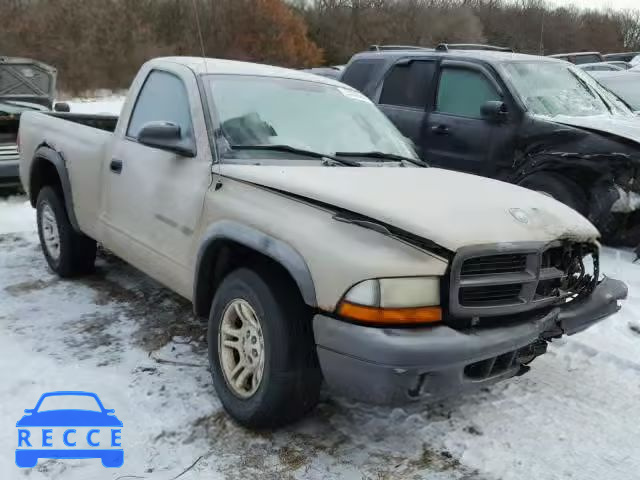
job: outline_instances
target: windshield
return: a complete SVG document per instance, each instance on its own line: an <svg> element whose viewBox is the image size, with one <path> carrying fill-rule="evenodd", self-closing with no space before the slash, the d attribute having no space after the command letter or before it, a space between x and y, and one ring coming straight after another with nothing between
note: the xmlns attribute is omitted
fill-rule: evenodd
<svg viewBox="0 0 640 480"><path fill-rule="evenodd" d="M214 107L221 127L216 136L222 154L228 154L233 147L245 147L271 145L283 145L333 156L337 152L368 152L372 151L417 158L408 141L375 106L369 99L348 87L341 87L308 81L272 77L234 76L229 75L221 76L210 75L205 78L212 95Z"/></svg>
<svg viewBox="0 0 640 480"><path fill-rule="evenodd" d="M615 114L630 115L630 111L619 102L616 102L614 96L598 85L592 77L568 63L533 61L529 62L510 62L502 64L501 68L515 89L528 111L535 114L553 117L561 115L576 116L611 115Z"/></svg>

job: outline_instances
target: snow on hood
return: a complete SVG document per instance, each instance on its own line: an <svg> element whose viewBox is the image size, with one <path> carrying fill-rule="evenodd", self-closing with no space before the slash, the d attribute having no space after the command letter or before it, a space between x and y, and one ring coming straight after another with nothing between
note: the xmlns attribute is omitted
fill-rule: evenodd
<svg viewBox="0 0 640 480"><path fill-rule="evenodd" d="M584 241L596 239L599 233L590 222L572 209L547 196L506 183L481 177L434 168L415 168L291 166L221 165L221 174L230 177L302 196L372 218L432 241L454 251L461 247L469 245L531 241L550 241L562 238Z"/></svg>
<svg viewBox="0 0 640 480"><path fill-rule="evenodd" d="M612 116L606 115L584 116L570 116L561 115L552 117L544 117L555 122L577 127L604 132L635 141L640 144L640 119L636 116Z"/></svg>

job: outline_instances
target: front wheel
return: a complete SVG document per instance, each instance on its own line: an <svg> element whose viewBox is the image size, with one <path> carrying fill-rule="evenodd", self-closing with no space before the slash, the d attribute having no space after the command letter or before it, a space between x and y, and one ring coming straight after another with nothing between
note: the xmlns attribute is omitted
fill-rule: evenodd
<svg viewBox="0 0 640 480"><path fill-rule="evenodd" d="M589 209L588 199L584 191L580 186L570 179L556 173L550 172L535 173L525 178L519 182L520 186L546 194L561 202L586 216Z"/></svg>
<svg viewBox="0 0 640 480"><path fill-rule="evenodd" d="M97 246L94 240L74 230L69 220L67 212L62 199L56 190L49 186L45 186L39 192L36 203L38 232L42 249L46 260L51 269L63 278L91 272L94 268Z"/></svg>
<svg viewBox="0 0 640 480"><path fill-rule="evenodd" d="M281 426L299 419L317 404L321 381L321 375L316 356L311 325L311 316L294 290L295 286L282 275L264 272L260 274L248 269L242 268L231 273L223 280L214 297L210 314L208 333L209 357L214 385L224 407L235 420L248 428L265 428Z"/></svg>

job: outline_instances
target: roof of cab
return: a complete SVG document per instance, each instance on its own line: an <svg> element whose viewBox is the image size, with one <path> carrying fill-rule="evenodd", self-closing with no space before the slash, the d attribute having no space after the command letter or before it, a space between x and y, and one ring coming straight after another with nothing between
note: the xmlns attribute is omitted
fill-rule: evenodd
<svg viewBox="0 0 640 480"><path fill-rule="evenodd" d="M485 50L459 50L451 49L448 51L440 51L424 48L426 49L416 49L402 50L400 49L376 51L367 51L358 53L354 55L353 60L357 59L374 58L393 58L391 59L414 57L453 57L461 59L478 59L490 63L498 63L523 61L561 62L562 60L553 58L519 53Z"/></svg>
<svg viewBox="0 0 640 480"><path fill-rule="evenodd" d="M209 74L248 75L285 78L316 82L346 88L351 88L344 84L328 78L298 70L291 69L263 64L222 59L197 57L185 57L177 56L175 57L163 57L154 59L149 61L156 64L164 62L184 65L190 68L198 75Z"/></svg>

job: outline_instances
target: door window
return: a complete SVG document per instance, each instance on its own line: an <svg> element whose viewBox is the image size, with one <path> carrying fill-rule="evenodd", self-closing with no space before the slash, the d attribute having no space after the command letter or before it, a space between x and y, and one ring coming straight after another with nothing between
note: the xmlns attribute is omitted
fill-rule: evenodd
<svg viewBox="0 0 640 480"><path fill-rule="evenodd" d="M429 88L435 72L435 63L430 61L413 61L409 63L394 65L389 73L385 78L379 103L385 105L391 105L409 107L425 110L428 99Z"/></svg>
<svg viewBox="0 0 640 480"><path fill-rule="evenodd" d="M474 118L481 118L481 107L485 102L493 100L501 100L500 96L494 87L482 73L470 69L450 68L444 67L441 72L436 105L436 112Z"/></svg>
<svg viewBox="0 0 640 480"><path fill-rule="evenodd" d="M192 137L192 123L187 92L183 83L177 76L169 73L155 70L149 74L138 96L130 121L127 132L128 137L137 138L140 131L146 123L154 121L171 122L180 126L183 137Z"/></svg>

